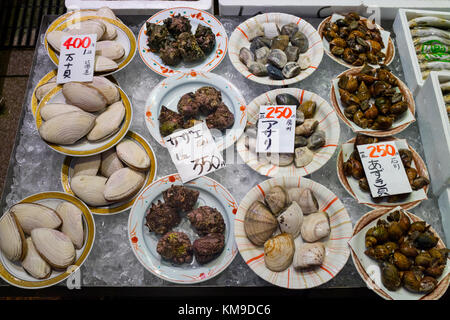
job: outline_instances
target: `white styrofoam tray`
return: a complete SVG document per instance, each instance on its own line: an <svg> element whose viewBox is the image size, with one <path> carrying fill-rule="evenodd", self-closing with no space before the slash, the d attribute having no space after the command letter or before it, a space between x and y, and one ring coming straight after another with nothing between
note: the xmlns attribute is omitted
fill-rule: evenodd
<svg viewBox="0 0 450 320"><path fill-rule="evenodd" d="M203 10L212 13L214 12L213 0L176 1L152 0L141 1L137 0L107 1L103 0L99 1L79 0L65 0L65 5L68 11L83 9L97 9L105 6L110 8L114 11L116 15L125 14L133 15L144 14L153 14L161 10L176 7L188 7Z"/></svg>
<svg viewBox="0 0 450 320"><path fill-rule="evenodd" d="M382 19L394 20L398 8L406 8L426 10L438 9L439 10L450 11L450 1L446 0L398 0L394 1L390 0L344 0L340 1L326 0L279 0L275 1L271 0L246 0L244 4L241 0L219 0L219 11L220 15L254 15L261 12L278 12L287 13L301 17L325 17L334 13L339 12L357 11L364 15L366 11L369 16L379 10L381 20ZM365 10L369 6L369 10Z"/></svg>
<svg viewBox="0 0 450 320"><path fill-rule="evenodd" d="M450 246L450 187L447 187L438 198L438 204L441 214L442 220L442 224L446 240L445 242L448 249Z"/></svg>
<svg viewBox="0 0 450 320"><path fill-rule="evenodd" d="M399 9L393 25L393 27L396 37L397 45L405 76L406 83L415 97L420 87L424 86L424 80L423 80L413 42L408 23L408 21L417 17L430 15L447 19L450 19L450 12L440 11L414 10L406 9ZM450 5L450 1L447 1L442 4ZM444 9L438 8L441 10L446 10Z"/></svg>
<svg viewBox="0 0 450 320"><path fill-rule="evenodd" d="M426 160L431 182L432 191L437 197L446 188L450 186L450 126L443 96L439 83L442 82L450 81L450 72L444 73L431 72L424 84L418 91L416 98L416 109L418 114L417 118Z"/></svg>

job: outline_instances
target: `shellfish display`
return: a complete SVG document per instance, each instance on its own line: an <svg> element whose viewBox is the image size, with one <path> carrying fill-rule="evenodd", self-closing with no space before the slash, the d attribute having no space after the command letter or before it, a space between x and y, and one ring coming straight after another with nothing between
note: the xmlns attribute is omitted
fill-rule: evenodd
<svg viewBox="0 0 450 320"><path fill-rule="evenodd" d="M333 82L336 98L342 107L342 112L345 117L360 128L381 131L385 131L389 130L401 119L405 117L409 111L409 106L410 100L406 96L404 86L399 79L392 74L388 67L384 66L377 68L373 68L368 65L365 65L357 70L359 71L345 73L340 76Z"/></svg>
<svg viewBox="0 0 450 320"><path fill-rule="evenodd" d="M216 46L216 36L209 26L201 24L193 31L189 18L178 13L164 19L162 24L156 23L146 22L146 26L147 45L150 51L158 54L164 64L168 66L176 66L182 62L189 63L196 63L206 59Z"/></svg>
<svg viewBox="0 0 450 320"><path fill-rule="evenodd" d="M150 178L149 175L152 163L149 155L143 146L135 140L129 137L126 137L114 147L100 154L87 157L74 158L72 161L73 170L69 177L70 191L72 192L92 208L95 213L95 208L107 206L115 206L134 197Z"/></svg>
<svg viewBox="0 0 450 320"><path fill-rule="evenodd" d="M443 246L437 235L425 221L416 218L412 219L404 209L395 209L384 215L371 224L372 226L365 231L365 255L378 262L380 267L382 284L390 291L397 291L402 287L414 294L427 294L431 292L438 286L438 282L443 274L447 263L449 250Z"/></svg>
<svg viewBox="0 0 450 320"><path fill-rule="evenodd" d="M385 196L376 198L372 197L364 169L363 168L357 146L385 141L392 141L392 137L385 137L379 138L366 136L358 133L353 144L353 150L347 160L342 163L342 173L349 179L356 179L360 190L369 195L374 205L375 204L383 202L394 205L401 202L405 202L412 193ZM430 182L428 175L423 169L419 167L417 156L413 156L413 152L409 149L410 147L406 144L407 147L399 147L399 152L401 160L410 185L413 193L422 189L426 194L426 189Z"/></svg>
<svg viewBox="0 0 450 320"><path fill-rule="evenodd" d="M192 92L185 93L179 100L177 104L177 112L169 109L163 105L158 118L159 122L159 128L160 134L164 137L171 134L176 130L189 128L204 121L209 129L213 129L224 130L232 127L235 120L234 114L222 100L222 95L221 91L212 86L203 86Z"/></svg>
<svg viewBox="0 0 450 320"><path fill-rule="evenodd" d="M119 64L123 59L125 55L125 49L118 39L118 34L115 26L104 18L120 21L109 7L103 7L97 10L91 10L87 13L80 11L73 15L78 16L82 19L70 19L66 21L67 27L62 30L59 28L52 30L46 34L46 41L51 48L57 53L59 53L62 43L63 36L86 34L95 34L97 37L95 52L96 58L94 66L94 71L96 74L115 71L119 68ZM87 15L90 17L87 21L82 17ZM97 16L100 18L93 18Z"/></svg>
<svg viewBox="0 0 450 320"><path fill-rule="evenodd" d="M58 203L50 202L39 203L33 202L24 202L16 203L7 210L0 219L0 249L3 255L10 261L25 270L27 274L38 280L47 279L52 275L53 271L64 271L70 266L74 264L77 256L77 250L82 250L85 245L85 223L83 217L83 213L79 207L70 201L59 200Z"/></svg>
<svg viewBox="0 0 450 320"><path fill-rule="evenodd" d="M347 65L352 66L361 66L365 64L378 65L387 64L392 57L386 57L387 49L387 45L384 41L382 31L378 26L368 19L361 17L357 12L351 12L343 16L336 14L326 20L321 31L321 35L328 43L331 55L342 61Z"/></svg>
<svg viewBox="0 0 450 320"><path fill-rule="evenodd" d="M38 130L40 135L46 142L57 145L70 146L81 142L83 138L92 143L104 141L118 132L124 122L126 115L126 109L121 99L119 88L109 80L102 76L94 76L93 82L69 82L62 85L61 93L65 100L65 103L52 102L41 104L38 111L42 121Z"/></svg>
<svg viewBox="0 0 450 320"><path fill-rule="evenodd" d="M317 201L312 191L306 188L292 188L286 189L279 185L275 185L267 192L264 198L264 203L259 200L254 201L245 213L244 228L247 237L255 246L264 246L264 260L267 268L273 271L278 272L285 270L294 262L294 268L308 268L322 265L325 255L325 245L321 242L330 234L330 226L327 214L318 210ZM310 249L304 245L298 248L297 238L315 245ZM279 228L282 234L276 234Z"/></svg>
<svg viewBox="0 0 450 320"><path fill-rule="evenodd" d="M450 48L450 20L442 17L428 16L418 16L408 21L411 35L415 49L422 77L425 81L431 71L441 71L450 70L449 56Z"/></svg>
<svg viewBox="0 0 450 320"><path fill-rule="evenodd" d="M221 254L225 246L225 239L224 235L226 226L222 214L218 209L205 205L195 208L200 195L200 191L180 185L172 184L169 188L162 192L163 201L159 200L150 204L145 214L145 224L150 233L160 236L157 243L157 251L163 259L178 265L194 261L201 265L209 263ZM176 229L182 221L181 215L186 215L188 221L193 229L199 237L194 240L192 244L189 236L186 232L176 231Z"/></svg>

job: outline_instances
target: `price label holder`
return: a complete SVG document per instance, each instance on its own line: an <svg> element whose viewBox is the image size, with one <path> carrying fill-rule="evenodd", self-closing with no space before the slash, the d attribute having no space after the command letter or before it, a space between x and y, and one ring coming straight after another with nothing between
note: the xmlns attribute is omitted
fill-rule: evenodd
<svg viewBox="0 0 450 320"><path fill-rule="evenodd" d="M218 150L210 131L204 122L190 128L178 131L164 138L165 145L170 153L171 158L177 169L183 183L184 183L222 168L226 165L221 154Z"/></svg>
<svg viewBox="0 0 450 320"><path fill-rule="evenodd" d="M84 35L75 35L63 36L60 51L57 78L57 83L61 84L74 81L81 82L90 82L93 80L94 70L97 35L95 34L88 34Z"/></svg>
<svg viewBox="0 0 450 320"><path fill-rule="evenodd" d="M258 153L266 153L270 152L277 153L293 153L294 151L295 130L296 116L296 105L262 105L260 108L258 124L256 151Z"/></svg>
<svg viewBox="0 0 450 320"><path fill-rule="evenodd" d="M357 147L369 186L373 198L399 194L411 193L412 191L407 175L399 154L396 144L393 142L382 142L364 145L358 145Z"/></svg>

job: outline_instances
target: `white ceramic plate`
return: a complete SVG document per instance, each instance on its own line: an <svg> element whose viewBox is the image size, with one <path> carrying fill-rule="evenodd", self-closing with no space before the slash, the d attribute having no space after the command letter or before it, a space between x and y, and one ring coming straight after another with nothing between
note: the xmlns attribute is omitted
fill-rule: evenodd
<svg viewBox="0 0 450 320"><path fill-rule="evenodd" d="M123 139L130 128L133 114L131 102L123 90L117 86L119 90L122 102L125 108L125 116L119 129L116 133L109 137L100 141L92 142L88 141L85 137L82 138L72 145L61 145L50 143L44 140L43 140L49 147L58 152L66 155L75 156L88 156L97 154L105 151L119 143L121 139ZM40 110L46 103L65 103L66 101L62 91L62 86L58 86L49 92L42 100L39 104L35 116L35 120L36 128L39 129L43 121L40 115Z"/></svg>
<svg viewBox="0 0 450 320"><path fill-rule="evenodd" d="M352 225L351 220L344 206L334 193L322 185L311 180L301 177L280 177L266 180L252 188L246 195L241 202L235 218L235 236L237 245L240 253L243 259L250 268L259 276L263 279L277 286L293 289L304 289L316 287L330 280L336 276L346 263L350 254L350 250L347 244L352 235ZM278 185L287 188L294 188L301 187L311 189L318 200L319 210L325 212L329 217L331 233L328 237L319 241L324 243L326 250L325 258L321 266L301 271L296 270L292 265L282 272L273 272L266 267L264 261L264 246L256 246L247 238L244 226L245 214L252 203L257 200L263 201L266 193L273 187ZM300 235L295 240L296 247L303 242Z"/></svg>
<svg viewBox="0 0 450 320"><path fill-rule="evenodd" d="M149 18L143 25L140 30L138 37L138 48L140 56L143 61L150 69L159 74L166 77L175 74L187 73L193 70L199 72L209 72L219 65L222 60L226 56L228 44L228 40L226 31L218 19L211 14L205 11L197 9L185 7L179 7L163 10L158 12ZM189 19L192 27L191 31L194 33L200 23L201 24L211 28L216 37L216 45L210 54L205 57L202 61L194 63L186 63L182 62L176 66L168 66L164 64L159 55L150 51L147 44L148 38L146 34L146 23L163 24L164 19L171 17L179 14Z"/></svg>
<svg viewBox="0 0 450 320"><path fill-rule="evenodd" d="M87 20L96 19L113 24L117 32L117 36L114 40L120 43L123 47L125 51L124 55L120 60L116 60L119 66L116 70L109 72L95 72L95 75L107 75L112 74L124 68L133 58L136 52L136 39L132 31L118 19L112 19L93 15L91 16L87 16L83 14L80 18L80 16L72 17L72 15L68 16L63 19L64 16L60 18L50 25L44 36L44 43L48 56L57 67L59 63L59 53L52 48L48 43L47 38L48 33L54 30L63 31L73 24Z"/></svg>
<svg viewBox="0 0 450 320"><path fill-rule="evenodd" d="M392 209L377 209L369 212L362 216L355 226L352 239L350 241L352 259L361 278L366 282L367 286L384 299L391 300L438 300L448 289L450 277L449 270L450 259L448 257L446 266L443 273L438 279L438 286L431 292L425 295L410 292L403 287L395 291L390 291L382 284L379 263L364 254L365 249L365 235L369 228L374 227L379 219L385 219L390 212L400 209L400 207ZM410 212L405 211L409 217L411 222L420 221L424 221ZM430 230L440 239L436 247L444 249L445 245L434 230L431 227Z"/></svg>
<svg viewBox="0 0 450 320"><path fill-rule="evenodd" d="M152 203L162 199L162 193L172 185L182 185L179 174L174 174L157 180L143 190L131 210L128 222L128 236L133 251L140 263L149 271L160 278L178 284L192 284L202 282L211 279L227 268L234 258L237 252L237 248L234 239L234 225L233 221L238 205L228 190L211 178L203 176L184 184L186 187L194 189L200 192L196 207L206 205L215 208L222 214L226 226L225 233L225 246L223 252L213 260L203 265L198 264L194 258L192 263L179 266L163 260L156 250L157 243L159 239L154 233L150 233L145 224L146 211ZM182 215L181 223L173 230L187 232L192 244L197 236L186 217Z"/></svg>
<svg viewBox="0 0 450 320"><path fill-rule="evenodd" d="M157 159L151 146L142 136L137 133L132 131L129 131L124 139L128 139L132 140L142 147L146 152L150 159L150 168L146 173L144 184L141 189L141 190L154 181L157 170ZM92 213L102 215L111 215L123 212L130 208L136 200L139 193L139 191L135 196L128 200L115 203L102 207L96 207L88 206ZM75 157L67 156L64 160L61 170L61 180L62 186L65 192L75 196L70 185L70 181L73 175L73 170L76 158Z"/></svg>
<svg viewBox="0 0 450 320"><path fill-rule="evenodd" d="M10 262L0 250L0 277L10 284L25 289L38 289L52 286L63 281L69 277L74 271L78 270L87 258L93 246L95 237L95 223L92 214L87 206L83 202L71 195L60 192L44 192L29 196L20 201L20 203L25 202L30 203L38 203L55 209L59 203L66 201L75 205L83 212L84 238L84 244L82 248L76 251L76 262L65 271L57 271L53 270L49 278L41 280L35 278L29 275L22 267L20 263Z"/></svg>
<svg viewBox="0 0 450 320"><path fill-rule="evenodd" d="M247 121L246 104L245 99L237 88L230 82L224 78L213 73L208 73L193 72L184 74L174 75L161 81L152 91L146 101L145 114L145 122L150 133L154 139L164 146L164 142L159 130L159 123L158 119L162 105L166 106L170 110L177 111L177 104L181 96L189 92L193 92L199 88L205 86L211 86L222 92L222 100L233 114L235 120L233 126L229 129L225 130L223 135L216 130L212 130L213 137L217 145L219 151L225 149L233 144L240 136L244 130Z"/></svg>
<svg viewBox="0 0 450 320"><path fill-rule="evenodd" d="M258 120L259 109L261 105L277 105L275 97L279 94L286 93L293 95L301 103L305 101L312 100L316 102L316 112L314 118L320 122L317 130L324 130L326 134L326 142L324 146L313 152L315 153L313 161L305 167L298 168L293 164L286 166L277 166L270 163L263 163L258 158L257 153L249 151L245 146L245 132L241 137L236 144L238 153L244 161L249 166L260 174L272 177L291 176L303 176L308 175L322 167L333 155L338 145L340 133L340 127L338 118L334 109L323 98L316 94L305 90L294 88L285 88L281 89L276 89L265 93L257 97L248 105L247 112L248 123L253 124Z"/></svg>
<svg viewBox="0 0 450 320"><path fill-rule="evenodd" d="M230 38L229 57L233 65L244 77L261 84L281 86L296 83L306 78L314 72L319 66L323 56L323 44L318 32L313 26L301 18L292 15L281 13L264 13L251 18L240 24L233 32ZM307 52L303 54L309 56L311 63L309 67L301 72L298 76L289 79L279 80L272 80L269 76L261 77L256 76L249 72L247 67L239 60L239 52L242 47L250 47L248 36L252 31L257 23L261 25L267 22L275 22L280 29L284 24L294 23L298 24L299 30L308 38L309 44L309 48Z"/></svg>

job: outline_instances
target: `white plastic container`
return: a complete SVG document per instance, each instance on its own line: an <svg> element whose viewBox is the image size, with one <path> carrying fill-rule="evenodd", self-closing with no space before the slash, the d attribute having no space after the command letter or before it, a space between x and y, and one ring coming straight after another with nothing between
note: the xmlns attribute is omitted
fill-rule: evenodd
<svg viewBox="0 0 450 320"><path fill-rule="evenodd" d="M118 15L122 14L133 15L149 15L165 9L176 7L187 7L204 10L213 13L214 9L213 0L178 1L170 1L144 0L104 1L76 0L65 0L65 5L68 11L83 9L97 9L106 6L110 8Z"/></svg>
<svg viewBox="0 0 450 320"><path fill-rule="evenodd" d="M414 18L422 16L433 16L450 19L450 12L440 11L412 10L408 9L399 9L393 25L394 33L395 31L397 45L405 76L406 83L415 97L420 87L424 86L424 80L423 80L413 42L408 23L408 21ZM448 6L450 5L450 1L447 1L442 4ZM443 9L439 8L439 10L445 10L445 8ZM427 0L422 2L427 3Z"/></svg>
<svg viewBox="0 0 450 320"><path fill-rule="evenodd" d="M450 72L444 73L431 72L424 84L417 92L416 100L417 119L424 149L427 166L431 181L432 191L438 197L446 188L450 186L450 126L443 96L439 83L442 82L450 81Z"/></svg>
<svg viewBox="0 0 450 320"><path fill-rule="evenodd" d="M446 245L448 249L450 246L450 187L449 187L439 196L438 201L438 205L441 213L442 223L443 228L446 240Z"/></svg>
<svg viewBox="0 0 450 320"><path fill-rule="evenodd" d="M366 10L366 7L370 7L368 12L374 12L375 8L379 8L381 19L393 20L395 18L398 8L407 8L423 10L446 10L450 11L450 1L446 0L398 0L394 1L390 0L344 0L340 1L320 0L247 0L244 2L241 0L219 0L219 11L220 15L254 15L261 12L280 12L287 13L303 17L317 17L320 10L320 17L325 17L336 12L342 12Z"/></svg>

